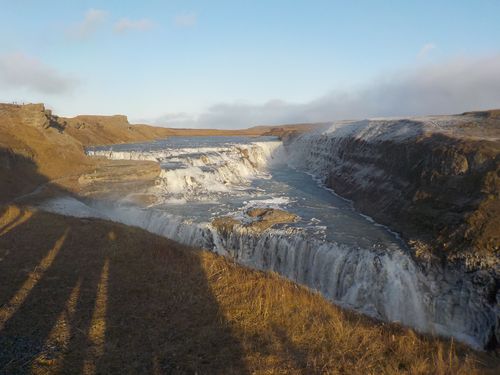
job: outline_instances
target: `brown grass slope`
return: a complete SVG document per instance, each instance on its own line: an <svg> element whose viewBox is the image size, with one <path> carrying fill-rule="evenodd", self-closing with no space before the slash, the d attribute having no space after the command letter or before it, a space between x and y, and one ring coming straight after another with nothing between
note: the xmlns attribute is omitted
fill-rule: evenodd
<svg viewBox="0 0 500 375"><path fill-rule="evenodd" d="M191 249L139 229L104 221L70 218L16 206L3 206L0 212L0 373L11 374L30 372L37 374L71 373L142 374L198 373L203 374L287 373L308 374L320 373L341 374L463 374L488 373L484 363L494 364L488 355L476 353L447 341L429 338L394 325L377 323L360 315L341 310L326 302L322 297L277 276L243 268L227 259L208 252Z"/></svg>
<svg viewBox="0 0 500 375"><path fill-rule="evenodd" d="M65 125L65 131L70 135L81 142L85 146L107 144L125 143L149 141L157 139L165 138L171 135L169 129L144 125L131 125L128 121L127 117L122 115L108 116L100 116L83 115L72 118L60 118Z"/></svg>
<svg viewBox="0 0 500 375"><path fill-rule="evenodd" d="M43 105L27 105L23 106L0 104L0 203L29 192L48 179L52 180L77 176L92 167L93 162L84 155L82 144L72 136L66 133L50 112L46 111Z"/></svg>
<svg viewBox="0 0 500 375"><path fill-rule="evenodd" d="M128 168L127 175L133 178L134 173L140 175L146 170L159 174L159 169L155 163L134 162L118 163L87 157L84 153L84 147L91 137L96 143L104 143L116 136L117 142L133 140L138 142L139 137L126 138L113 129L122 125L110 125L110 131L104 125L103 141L99 142L98 132L91 133L88 138L84 133L75 133L70 125L47 110L42 104L22 105L0 104L0 203L9 201L15 198L31 192L35 189L49 182L56 183L71 191L79 189L78 182L81 175L90 176L119 165ZM147 135L150 140L154 138L152 133ZM126 180L125 174L122 178Z"/></svg>

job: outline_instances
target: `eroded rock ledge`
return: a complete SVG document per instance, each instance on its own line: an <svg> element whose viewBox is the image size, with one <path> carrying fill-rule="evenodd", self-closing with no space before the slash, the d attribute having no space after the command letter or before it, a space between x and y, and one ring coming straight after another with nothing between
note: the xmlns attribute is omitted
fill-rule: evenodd
<svg viewBox="0 0 500 375"><path fill-rule="evenodd" d="M213 227L215 227L219 233L226 234L230 233L237 225L253 232L260 233L278 224L285 224L294 222L298 219L297 215L288 212L283 210L270 208L253 208L246 211L246 217L242 220L229 216L215 218L212 222Z"/></svg>

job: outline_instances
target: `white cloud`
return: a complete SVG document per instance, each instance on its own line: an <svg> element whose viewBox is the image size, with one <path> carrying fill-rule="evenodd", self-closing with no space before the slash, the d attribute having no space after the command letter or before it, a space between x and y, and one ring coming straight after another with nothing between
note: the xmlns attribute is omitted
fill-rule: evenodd
<svg viewBox="0 0 500 375"><path fill-rule="evenodd" d="M196 25L197 23L197 15L193 13L182 13L184 14L179 14L174 18L174 22L175 26L182 27L192 27Z"/></svg>
<svg viewBox="0 0 500 375"><path fill-rule="evenodd" d="M67 33L70 37L78 39L84 39L88 37L97 31L99 27L103 24L107 17L107 12L102 10L96 9L89 9L85 14L83 20L72 26L67 30Z"/></svg>
<svg viewBox="0 0 500 375"><path fill-rule="evenodd" d="M115 23L114 27L114 31L118 33L123 33L129 31L146 31L151 29L155 26L154 22L150 20L145 18L136 20L131 20L127 18L123 18Z"/></svg>
<svg viewBox="0 0 500 375"><path fill-rule="evenodd" d="M10 89L26 89L47 94L62 94L72 91L78 83L76 79L62 74L55 69L45 64L39 60L21 53L8 54L0 55L0 88L5 90Z"/></svg>
<svg viewBox="0 0 500 375"><path fill-rule="evenodd" d="M422 58L424 58L428 56L433 50L437 49L437 45L436 44L431 42L424 45L423 45L418 54L417 57Z"/></svg>
<svg viewBox="0 0 500 375"><path fill-rule="evenodd" d="M277 100L258 105L245 103L219 103L197 116L164 116L154 120L157 124L180 127L219 128L240 128L263 124L278 124L304 122L319 122L343 119L351 119L373 117L460 113L466 111L500 107L500 54L476 59L464 58L456 58L438 64L426 65L383 76L360 89L347 92L335 91L307 103L295 104Z"/></svg>

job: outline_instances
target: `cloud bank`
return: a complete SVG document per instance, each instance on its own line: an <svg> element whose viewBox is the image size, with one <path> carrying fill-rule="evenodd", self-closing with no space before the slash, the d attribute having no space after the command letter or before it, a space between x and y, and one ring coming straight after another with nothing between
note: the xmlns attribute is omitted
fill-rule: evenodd
<svg viewBox="0 0 500 375"><path fill-rule="evenodd" d="M166 114L152 121L159 125L178 127L219 128L241 128L263 124L277 124L307 122L321 122L342 119L355 119L371 117L400 116L459 113L466 111L493 108L500 108L500 54L476 59L464 58L456 58L441 63L422 66L382 76L362 88L348 92L334 91L307 103L291 103L280 100L273 100L263 104L233 103L220 103L212 106L202 113L196 116L185 113Z"/></svg>
<svg viewBox="0 0 500 375"><path fill-rule="evenodd" d="M21 53L12 53L8 54L0 55L0 88L5 90L10 89L26 89L46 94L61 94L70 92L76 87L77 82L74 78L64 75L53 68L45 64L39 60Z"/></svg>

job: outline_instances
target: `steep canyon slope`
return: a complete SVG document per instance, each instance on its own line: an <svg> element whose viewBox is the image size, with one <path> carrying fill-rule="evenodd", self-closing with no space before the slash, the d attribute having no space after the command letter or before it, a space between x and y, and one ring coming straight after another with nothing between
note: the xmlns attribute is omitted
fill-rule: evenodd
<svg viewBox="0 0 500 375"><path fill-rule="evenodd" d="M408 240L419 244L417 256L428 257L449 261L462 261L470 269L497 267L500 254L500 111L485 111L453 116L442 116L402 119L389 119L342 122L336 123L317 132L288 139L287 143L294 151L298 164L302 164L340 195L352 200L357 208L400 233Z"/></svg>

